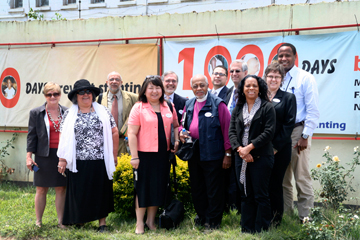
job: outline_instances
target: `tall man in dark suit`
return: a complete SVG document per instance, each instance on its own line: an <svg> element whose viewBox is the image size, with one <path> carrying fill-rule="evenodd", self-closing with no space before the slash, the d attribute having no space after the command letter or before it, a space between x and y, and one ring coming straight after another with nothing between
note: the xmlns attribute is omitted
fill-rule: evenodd
<svg viewBox="0 0 360 240"><path fill-rule="evenodd" d="M228 72L227 68L221 65L219 65L215 67L211 77L211 79L213 86L211 93L225 101L228 88L225 86L227 81Z"/></svg>
<svg viewBox="0 0 360 240"><path fill-rule="evenodd" d="M225 177L224 183L225 183L225 210L232 209L237 209L239 213L241 210L241 199L240 190L237 183L238 179L236 179L235 164L235 160L234 156L238 153L232 152L232 163L230 169L224 169L225 173L224 175ZM225 102L231 114L236 105L237 101L237 95L236 90L242 79L248 74L248 70L247 63L241 60L234 60L230 65L230 75L233 82L234 86L229 89L226 96Z"/></svg>
<svg viewBox="0 0 360 240"><path fill-rule="evenodd" d="M165 91L165 98L174 104L177 114L179 123L180 123L182 116L183 111L185 104L185 103L188 99L181 96L175 93L178 83L178 77L176 73L172 71L168 71L163 74L162 79Z"/></svg>

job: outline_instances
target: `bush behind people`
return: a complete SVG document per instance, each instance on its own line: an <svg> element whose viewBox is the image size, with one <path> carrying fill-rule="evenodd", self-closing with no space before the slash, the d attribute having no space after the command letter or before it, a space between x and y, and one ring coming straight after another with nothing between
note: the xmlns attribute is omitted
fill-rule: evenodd
<svg viewBox="0 0 360 240"><path fill-rule="evenodd" d="M129 154L124 154L118 157L118 164L114 173L113 178L113 187L114 199L115 211L121 214L124 218L128 218L135 217L134 205L134 201L133 172L132 167L130 163L131 157ZM185 207L186 211L192 210L192 201L190 192L189 175L187 162L185 162L177 158L177 162L176 171L178 186L178 199L183 202ZM171 181L173 181L172 168L171 169ZM172 192L174 192L174 188L172 185ZM170 200L174 198L173 195Z"/></svg>

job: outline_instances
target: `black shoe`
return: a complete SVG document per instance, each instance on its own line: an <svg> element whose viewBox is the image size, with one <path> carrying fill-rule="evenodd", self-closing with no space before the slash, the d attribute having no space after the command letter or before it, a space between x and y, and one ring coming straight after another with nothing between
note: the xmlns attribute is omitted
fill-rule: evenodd
<svg viewBox="0 0 360 240"><path fill-rule="evenodd" d="M195 226L204 226L205 224L205 219L201 218L197 215L196 216L194 219Z"/></svg>
<svg viewBox="0 0 360 240"><path fill-rule="evenodd" d="M105 225L101 225L100 227L99 225L98 232L102 233L107 231L107 226Z"/></svg>

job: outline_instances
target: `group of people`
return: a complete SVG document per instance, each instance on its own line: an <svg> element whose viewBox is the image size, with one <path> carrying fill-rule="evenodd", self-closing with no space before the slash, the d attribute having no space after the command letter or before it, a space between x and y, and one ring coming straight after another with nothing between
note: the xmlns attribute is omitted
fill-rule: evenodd
<svg viewBox="0 0 360 240"><path fill-rule="evenodd" d="M170 170L169 160L178 149L180 142L184 143L191 136L194 145L192 158L188 162L192 200L196 211L195 224L210 229L218 229L225 209L237 209L241 214L241 231L253 233L267 230L271 224L278 227L285 211L293 211L292 175L294 175L298 194L298 207L300 220L309 215L314 199L309 168L309 154L312 135L319 117L317 88L314 76L295 66L296 50L292 44L284 43L278 48L278 62L270 64L265 71L264 80L256 75L248 75L247 63L239 59L232 62L229 69L219 65L214 68L211 77L213 89L209 89L209 82L206 76L198 74L191 77L190 84L195 97L189 100L175 93L179 78L172 70L160 76L146 76L138 95L121 90L122 79L119 73L111 72L107 79L108 91L100 94L100 90L83 79L76 82L73 89L68 95L73 104L69 110L59 104L61 91L59 85L49 82L44 89L46 104L30 111L27 153L27 167L34 170L34 184L37 188L35 199L36 225L41 226L48 188L55 187L59 228L74 224L81 225L90 221L99 220L99 232L106 231L106 216L114 210L112 187L112 176L115 169L117 156L126 151L124 138L127 134L134 174L134 201L136 216L136 234L143 234L146 229L156 230L155 217L159 206L164 205ZM234 85L229 90L226 86L229 72ZM35 153L35 162L31 157Z"/></svg>

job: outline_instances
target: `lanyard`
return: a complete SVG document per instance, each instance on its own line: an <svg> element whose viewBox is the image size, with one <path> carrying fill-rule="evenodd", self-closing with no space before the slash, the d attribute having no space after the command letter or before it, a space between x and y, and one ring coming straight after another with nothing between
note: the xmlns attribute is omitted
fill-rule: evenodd
<svg viewBox="0 0 360 240"><path fill-rule="evenodd" d="M287 92L289 86L292 79L292 77L291 77L287 86L285 90ZM295 88L293 86L291 89L293 94L294 94L294 92Z"/></svg>

